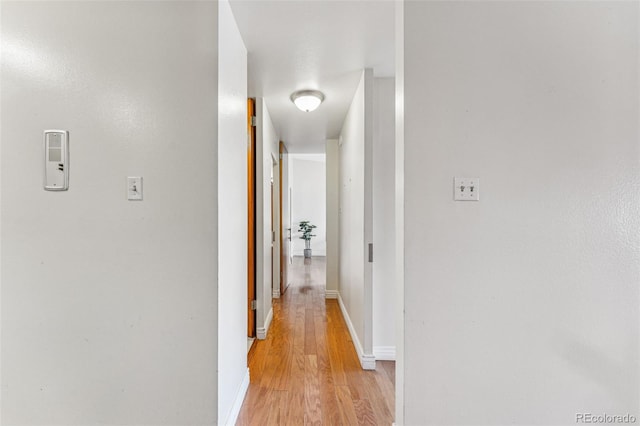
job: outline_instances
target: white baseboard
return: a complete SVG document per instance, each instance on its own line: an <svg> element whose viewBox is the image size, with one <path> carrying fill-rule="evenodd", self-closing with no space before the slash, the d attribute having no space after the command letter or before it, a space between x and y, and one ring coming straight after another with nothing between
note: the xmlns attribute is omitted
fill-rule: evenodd
<svg viewBox="0 0 640 426"><path fill-rule="evenodd" d="M396 357L396 346L373 346L373 354L376 360L395 361Z"/></svg>
<svg viewBox="0 0 640 426"><path fill-rule="evenodd" d="M231 426L235 425L247 392L250 382L250 377L249 370L247 367L247 370L234 401L231 411L227 419L224 423L224 425Z"/></svg>
<svg viewBox="0 0 640 426"><path fill-rule="evenodd" d="M376 359L373 354L365 354L349 315L338 291L338 302L343 316L347 325L349 331L361 365L362 369L367 370L375 370L375 363Z"/></svg>
<svg viewBox="0 0 640 426"><path fill-rule="evenodd" d="M256 330L256 337L260 340L265 340L267 336L268 330L270 326L270 324L273 318L273 309L271 308L268 313L266 318L265 321L264 327L257 327Z"/></svg>
<svg viewBox="0 0 640 426"><path fill-rule="evenodd" d="M275 289L274 289L272 293L272 298L278 299L279 297L280 299L280 292L279 288Z"/></svg>
<svg viewBox="0 0 640 426"><path fill-rule="evenodd" d="M328 299L338 299L338 291L336 290L325 290L325 298Z"/></svg>

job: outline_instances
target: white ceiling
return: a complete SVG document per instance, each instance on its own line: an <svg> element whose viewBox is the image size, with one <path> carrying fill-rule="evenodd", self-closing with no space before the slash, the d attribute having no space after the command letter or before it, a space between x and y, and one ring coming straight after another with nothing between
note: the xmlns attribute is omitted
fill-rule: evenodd
<svg viewBox="0 0 640 426"><path fill-rule="evenodd" d="M358 84L362 69L372 67L375 76L389 77L394 75L394 3L390 0L354 0L348 1L318 0L229 0L248 52L249 74L249 96L264 98L279 137L284 141L290 152L324 152L325 140L338 137L346 114ZM325 93L325 100L317 110L309 113L299 111L289 99L292 92L303 89L316 89Z"/></svg>

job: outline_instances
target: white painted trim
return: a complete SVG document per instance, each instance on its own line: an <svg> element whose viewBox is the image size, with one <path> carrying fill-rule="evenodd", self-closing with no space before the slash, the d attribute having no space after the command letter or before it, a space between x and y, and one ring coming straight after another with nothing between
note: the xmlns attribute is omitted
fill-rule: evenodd
<svg viewBox="0 0 640 426"><path fill-rule="evenodd" d="M347 325L349 331L361 365L362 369L367 370L375 370L375 363L376 359L373 354L365 354L360 341L358 337L349 315L343 302L339 292L338 293L338 302L344 319Z"/></svg>
<svg viewBox="0 0 640 426"><path fill-rule="evenodd" d="M279 297L280 299L280 292L279 288L275 289L274 289L272 293L272 298L278 299Z"/></svg>
<svg viewBox="0 0 640 426"><path fill-rule="evenodd" d="M325 290L325 298L328 299L338 299L339 294L337 290Z"/></svg>
<svg viewBox="0 0 640 426"><path fill-rule="evenodd" d="M232 408L227 419L224 423L224 425L231 426L235 425L247 392L250 382L250 375L248 367L247 370L234 401Z"/></svg>
<svg viewBox="0 0 640 426"><path fill-rule="evenodd" d="M256 335L257 339L261 340L265 340L267 336L268 330L270 326L270 324L273 318L273 308L271 308L268 313L266 318L264 327L257 327L256 330Z"/></svg>
<svg viewBox="0 0 640 426"><path fill-rule="evenodd" d="M373 346L373 353L376 360L395 361L396 357L396 346Z"/></svg>
<svg viewBox="0 0 640 426"><path fill-rule="evenodd" d="M396 329L395 334L396 338L395 401L395 423L401 426L405 424L404 390L405 386L404 374L405 370L404 356L405 352L404 300L405 296L404 254L405 244L404 236L405 194L404 186L405 182L405 136L404 103L405 90L404 81L404 71L405 53L404 49L405 37L404 16L405 10L404 0L397 0L395 4L395 80L396 84L395 105L395 210L396 259L395 292L396 302Z"/></svg>

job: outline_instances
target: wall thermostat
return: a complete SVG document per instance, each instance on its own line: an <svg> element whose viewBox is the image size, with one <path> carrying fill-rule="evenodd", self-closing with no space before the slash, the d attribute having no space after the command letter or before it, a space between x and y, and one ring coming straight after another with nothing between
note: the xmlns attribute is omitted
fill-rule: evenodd
<svg viewBox="0 0 640 426"><path fill-rule="evenodd" d="M44 130L44 189L51 191L61 191L68 190L69 182L69 132L64 130Z"/></svg>

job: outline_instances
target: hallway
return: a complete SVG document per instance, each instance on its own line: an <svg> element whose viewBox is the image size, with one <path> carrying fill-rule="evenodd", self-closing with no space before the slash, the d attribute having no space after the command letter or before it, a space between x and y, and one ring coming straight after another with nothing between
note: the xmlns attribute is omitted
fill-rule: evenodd
<svg viewBox="0 0 640 426"><path fill-rule="evenodd" d="M274 300L274 318L266 340L256 340L248 356L251 383L238 418L237 425L289 424L293 425L312 424L343 425L367 424L372 425L390 425L393 421L395 401L394 397L395 363L390 361L377 361L375 371L362 370L337 301L325 299L324 285L325 259L318 256L306 261L301 257L295 257L290 268L291 285L283 297Z"/></svg>

